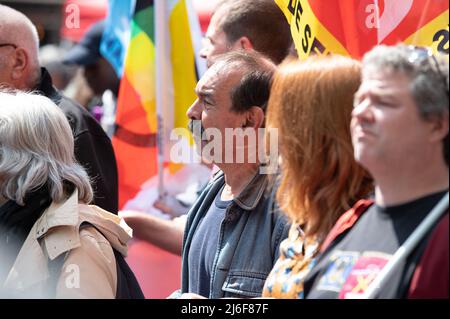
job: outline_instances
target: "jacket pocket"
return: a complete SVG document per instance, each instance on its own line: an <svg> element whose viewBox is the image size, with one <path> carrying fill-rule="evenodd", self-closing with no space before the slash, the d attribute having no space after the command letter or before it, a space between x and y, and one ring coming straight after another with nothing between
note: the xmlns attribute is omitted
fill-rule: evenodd
<svg viewBox="0 0 450 319"><path fill-rule="evenodd" d="M229 273L222 287L225 297L260 297L265 283L266 278L268 274L244 271L234 271Z"/></svg>

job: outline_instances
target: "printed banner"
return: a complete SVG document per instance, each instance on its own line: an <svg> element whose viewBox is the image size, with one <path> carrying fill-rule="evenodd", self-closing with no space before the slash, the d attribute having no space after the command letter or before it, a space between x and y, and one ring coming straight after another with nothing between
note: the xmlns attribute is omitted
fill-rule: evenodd
<svg viewBox="0 0 450 319"><path fill-rule="evenodd" d="M302 60L312 54L322 54L335 53L360 58L373 47L378 44L394 45L400 42L432 48L435 52L439 51L449 55L449 4L447 0L339 0L335 1L321 0L274 0L284 13L290 25L293 38L299 56Z"/></svg>

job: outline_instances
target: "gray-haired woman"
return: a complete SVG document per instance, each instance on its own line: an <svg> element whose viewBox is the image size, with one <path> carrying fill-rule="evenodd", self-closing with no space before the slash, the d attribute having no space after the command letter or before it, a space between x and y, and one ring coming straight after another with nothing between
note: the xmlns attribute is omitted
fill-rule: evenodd
<svg viewBox="0 0 450 319"><path fill-rule="evenodd" d="M98 207L86 205L92 200L93 193L88 176L82 167L74 161L74 144L70 126L61 110L47 98L34 94L19 92L0 92L0 290L5 297L34 298L48 297L65 298L115 298L119 282L115 252L125 256L127 252L127 243L130 238L131 231L118 217L105 211Z"/></svg>

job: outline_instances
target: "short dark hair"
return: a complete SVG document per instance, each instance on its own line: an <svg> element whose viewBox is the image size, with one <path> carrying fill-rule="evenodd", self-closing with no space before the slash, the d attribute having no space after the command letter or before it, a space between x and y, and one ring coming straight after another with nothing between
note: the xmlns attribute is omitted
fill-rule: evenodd
<svg viewBox="0 0 450 319"><path fill-rule="evenodd" d="M273 72L266 70L255 70L245 75L241 80L238 86L237 86L231 91L232 111L241 112L248 110L251 106L257 106L262 108L265 113L270 93L271 83L272 85Z"/></svg>
<svg viewBox="0 0 450 319"><path fill-rule="evenodd" d="M272 81L276 68L274 64L263 55L255 51L251 51L237 50L217 56L213 61L213 65L219 63L224 65L226 71L230 70L241 69L245 69L245 74L236 86L230 91L230 98L232 103L231 110L238 113L247 111L253 106L258 106L265 112L269 98Z"/></svg>
<svg viewBox="0 0 450 319"><path fill-rule="evenodd" d="M289 24L281 10L273 0L224 0L216 7L215 12L223 9L227 11L225 18L220 23L220 27L224 32L227 38L228 42L232 43L245 36L251 41L255 50L264 54L277 64L281 63L289 53L292 41Z"/></svg>

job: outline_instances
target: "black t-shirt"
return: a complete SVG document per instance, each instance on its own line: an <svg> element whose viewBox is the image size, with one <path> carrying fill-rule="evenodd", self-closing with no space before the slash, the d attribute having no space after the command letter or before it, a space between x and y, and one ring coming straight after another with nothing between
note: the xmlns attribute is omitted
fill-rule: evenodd
<svg viewBox="0 0 450 319"><path fill-rule="evenodd" d="M369 285L398 249L406 240L444 195L448 191L438 192L405 204L388 207L381 207L377 205L372 205L349 230L340 235L325 251L318 259L315 265L305 279L305 296L309 299L325 299L344 298L357 299L366 291ZM410 280L417 262L426 245L430 231L405 262L396 269L385 286L379 291L378 298L401 298L405 297Z"/></svg>
<svg viewBox="0 0 450 319"><path fill-rule="evenodd" d="M209 297L210 289L211 272L213 268L214 259L218 250L217 248L220 232L221 225L226 213L226 208L230 205L232 201L222 201L221 196L222 190L218 192L213 204L200 222L193 237L188 258L189 268L189 292L198 294L205 297Z"/></svg>

